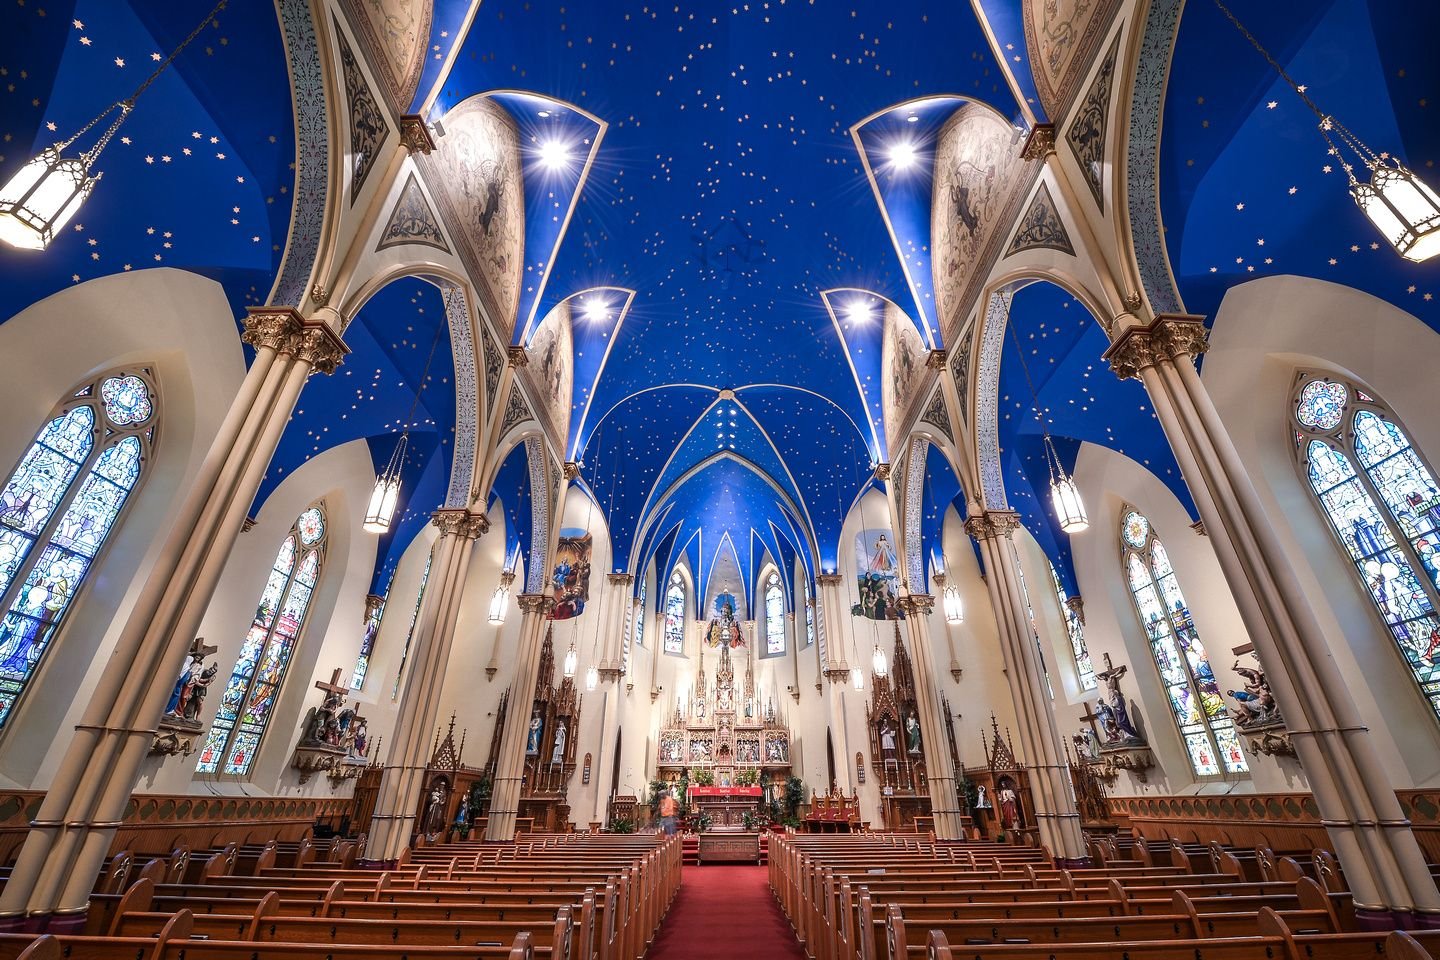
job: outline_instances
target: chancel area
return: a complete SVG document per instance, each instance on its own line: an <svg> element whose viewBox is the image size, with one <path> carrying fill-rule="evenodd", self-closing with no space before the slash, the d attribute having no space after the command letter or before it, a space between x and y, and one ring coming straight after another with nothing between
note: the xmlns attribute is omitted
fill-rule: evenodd
<svg viewBox="0 0 1440 960"><path fill-rule="evenodd" d="M1414 0L749 0L16 0L0 13L0 960L365 960L369 958L955 960L1440 958L1440 435L1432 385L1440 368L1439 6Z"/></svg>

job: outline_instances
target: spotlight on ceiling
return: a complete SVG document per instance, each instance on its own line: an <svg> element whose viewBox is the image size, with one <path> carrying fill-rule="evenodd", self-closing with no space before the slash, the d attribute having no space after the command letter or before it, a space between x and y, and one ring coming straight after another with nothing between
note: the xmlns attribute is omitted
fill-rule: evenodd
<svg viewBox="0 0 1440 960"><path fill-rule="evenodd" d="M900 140L890 146L887 151L888 160L894 169L902 171L910 168L915 165L918 160L918 152L915 144L908 140Z"/></svg>
<svg viewBox="0 0 1440 960"><path fill-rule="evenodd" d="M565 143L557 139L553 139L542 142L539 147L538 154L541 164L548 169L561 169L569 164L571 157L570 147Z"/></svg>
<svg viewBox="0 0 1440 960"><path fill-rule="evenodd" d="M873 317L873 307L871 303L864 300L856 299L847 304L845 311L846 318L853 323L868 323Z"/></svg>
<svg viewBox="0 0 1440 960"><path fill-rule="evenodd" d="M589 322L596 323L604 321L608 316L608 306L603 299L593 298L586 301L582 309L584 318Z"/></svg>

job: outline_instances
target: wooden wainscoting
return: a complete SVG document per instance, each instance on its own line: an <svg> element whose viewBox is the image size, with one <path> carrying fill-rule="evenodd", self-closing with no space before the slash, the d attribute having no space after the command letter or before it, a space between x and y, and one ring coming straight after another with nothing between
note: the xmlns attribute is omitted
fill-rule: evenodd
<svg viewBox="0 0 1440 960"><path fill-rule="evenodd" d="M1177 839L1187 842L1215 841L1241 847L1267 846L1277 851L1307 851L1317 847L1330 848L1313 796L1307 793L1239 794L1224 796L1141 797L1109 797L1112 819L1123 828L1127 823L1137 835L1150 839ZM1440 862L1440 789L1399 790L1398 797L1430 862Z"/></svg>
<svg viewBox="0 0 1440 960"><path fill-rule="evenodd" d="M222 846L232 841L241 843L277 839L293 842L313 833L316 823L335 829L350 810L350 798L252 798L179 795L137 794L130 799L122 825L117 831L110 854L126 848L136 853L166 853L183 843L196 850ZM40 791L0 791L0 863L12 863L44 796Z"/></svg>

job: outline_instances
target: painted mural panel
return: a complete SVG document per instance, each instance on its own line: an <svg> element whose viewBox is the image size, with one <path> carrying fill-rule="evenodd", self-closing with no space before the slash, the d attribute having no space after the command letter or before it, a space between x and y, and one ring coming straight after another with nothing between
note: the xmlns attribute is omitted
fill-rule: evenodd
<svg viewBox="0 0 1440 960"><path fill-rule="evenodd" d="M1045 110L1052 116L1059 116L1073 99L1079 82L1093 61L1099 44L1118 6L1118 0L1025 0L1024 24L1036 87Z"/></svg>
<svg viewBox="0 0 1440 960"><path fill-rule="evenodd" d="M887 445L892 457L902 440L900 433L907 412L916 401L919 384L924 377L928 353L921 337L914 324L905 313L893 304L887 302L884 317L882 353L882 403Z"/></svg>
<svg viewBox="0 0 1440 960"><path fill-rule="evenodd" d="M556 562L550 579L556 604L553 615L554 620L566 620L580 615L588 602L591 568L592 536L589 531L579 528L561 528L556 554Z"/></svg>
<svg viewBox="0 0 1440 960"><path fill-rule="evenodd" d="M350 0L349 7L354 21L364 35L372 55L372 61L380 63L390 101L406 111L414 97L424 62L424 49L429 40L432 11L432 0Z"/></svg>
<svg viewBox="0 0 1440 960"><path fill-rule="evenodd" d="M435 184L437 201L470 275L478 281L487 309L507 333L513 328L518 302L524 243L524 215L523 176L518 129L505 107L488 98L476 95L453 108L442 119L447 132L431 155L419 158L431 184Z"/></svg>
<svg viewBox="0 0 1440 960"><path fill-rule="evenodd" d="M859 602L852 607L852 614L874 620L887 620L904 619L898 607L899 587L899 569L898 558L889 529L864 529L857 534L855 543Z"/></svg>
<svg viewBox="0 0 1440 960"><path fill-rule="evenodd" d="M1019 192L1033 174L1032 164L1018 162L1018 134L1006 121L982 104L969 103L959 108L942 129L937 141L931 231L934 244L934 285L937 310L946 341L963 319L963 313L998 243L997 229L1009 225L1012 206L1019 206Z"/></svg>
<svg viewBox="0 0 1440 960"><path fill-rule="evenodd" d="M570 303L565 302L551 310L536 330L528 346L529 364L521 371L531 382L531 396L535 398L541 418L557 444L563 447L567 438L572 400L573 378L573 335Z"/></svg>

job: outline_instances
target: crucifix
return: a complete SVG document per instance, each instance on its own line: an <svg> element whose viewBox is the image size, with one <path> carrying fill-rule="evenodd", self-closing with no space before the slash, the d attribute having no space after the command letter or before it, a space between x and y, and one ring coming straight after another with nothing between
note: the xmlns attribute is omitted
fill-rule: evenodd
<svg viewBox="0 0 1440 960"><path fill-rule="evenodd" d="M342 705L345 697L349 691L349 686L340 684L341 668L334 668L330 681L317 680L314 684L315 688L326 692L324 702L324 708L334 709Z"/></svg>

